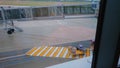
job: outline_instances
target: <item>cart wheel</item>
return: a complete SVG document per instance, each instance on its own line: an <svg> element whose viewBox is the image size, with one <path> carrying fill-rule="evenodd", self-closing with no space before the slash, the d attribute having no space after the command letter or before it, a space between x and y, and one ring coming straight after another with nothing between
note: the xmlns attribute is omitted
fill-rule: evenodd
<svg viewBox="0 0 120 68"><path fill-rule="evenodd" d="M12 34L13 33L10 29L9 31L8 29L7 34Z"/></svg>

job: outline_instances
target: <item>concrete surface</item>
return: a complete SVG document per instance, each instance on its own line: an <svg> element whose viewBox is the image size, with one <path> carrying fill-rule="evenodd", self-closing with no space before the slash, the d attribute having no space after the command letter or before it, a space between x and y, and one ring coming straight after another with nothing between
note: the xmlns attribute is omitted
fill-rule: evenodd
<svg viewBox="0 0 120 68"><path fill-rule="evenodd" d="M29 49L35 46L48 45L54 45L61 46L63 43L64 45L62 46L74 45L75 45L79 44L78 41L84 41L94 39L96 30L97 20L96 18L73 18L75 19L71 19L47 20L42 20L24 21L14 21L16 27L20 28L24 31L23 32L19 32L17 31L13 34L12 35L8 35L4 29L4 27L1 23L0 26L0 54L3 54L3 56L0 56L4 58L7 55L2 53L12 52L24 49ZM75 59L71 59L55 58L37 57L33 57L21 56L21 57L4 60L1 60L0 63L0 68L44 68L53 65L69 61L74 60ZM78 43L73 43L74 41ZM89 44L87 43L86 43L87 45ZM70 43L72 42L72 44ZM12 53L11 55L13 55Z"/></svg>
<svg viewBox="0 0 120 68"><path fill-rule="evenodd" d="M48 45L54 45L59 44L72 42L77 41L89 40L94 38L95 34L97 21L96 18L78 18L80 19L76 18L78 19L70 19L54 20L42 20L26 21L13 21L15 22L15 26L16 26L22 29L24 31L22 32L15 32L14 34L10 35L6 34L6 31L2 29L2 28L1 26L0 33L0 52L4 52L7 51L23 49L27 48L31 48L35 46Z"/></svg>

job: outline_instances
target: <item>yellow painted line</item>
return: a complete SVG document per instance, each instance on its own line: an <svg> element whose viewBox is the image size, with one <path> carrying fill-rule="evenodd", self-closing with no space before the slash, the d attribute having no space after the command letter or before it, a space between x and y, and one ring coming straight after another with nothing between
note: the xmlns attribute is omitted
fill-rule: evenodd
<svg viewBox="0 0 120 68"><path fill-rule="evenodd" d="M72 58L76 58L76 56L72 55Z"/></svg>
<svg viewBox="0 0 120 68"><path fill-rule="evenodd" d="M90 49L88 47L86 50L86 57L90 56Z"/></svg>
<svg viewBox="0 0 120 68"><path fill-rule="evenodd" d="M63 51L64 47L61 47L61 49L57 55L56 57L59 57L60 53Z"/></svg>
<svg viewBox="0 0 120 68"><path fill-rule="evenodd" d="M41 48L34 53L33 56L37 56L37 54L46 46L41 46Z"/></svg>
<svg viewBox="0 0 120 68"><path fill-rule="evenodd" d="M70 54L69 58L72 58L72 55Z"/></svg>
<svg viewBox="0 0 120 68"><path fill-rule="evenodd" d="M68 48L64 53L63 58L65 58L68 52Z"/></svg>
<svg viewBox="0 0 120 68"><path fill-rule="evenodd" d="M83 58L84 55L80 55L79 58Z"/></svg>
<svg viewBox="0 0 120 68"><path fill-rule="evenodd" d="M65 58L69 58L70 57L70 53L69 50Z"/></svg>
<svg viewBox="0 0 120 68"><path fill-rule="evenodd" d="M32 48L28 53L27 51L26 55L31 55L33 51L34 52L37 48L38 47L36 47Z"/></svg>
<svg viewBox="0 0 120 68"><path fill-rule="evenodd" d="M33 51L31 55L33 55L36 51L40 49L42 47L38 47L34 52Z"/></svg>
<svg viewBox="0 0 120 68"><path fill-rule="evenodd" d="M52 57L56 57L59 52L61 49L61 47L58 47L58 48L55 53L54 53Z"/></svg>
<svg viewBox="0 0 120 68"><path fill-rule="evenodd" d="M56 47L53 47L48 53L46 56L49 57L52 53Z"/></svg>
<svg viewBox="0 0 120 68"><path fill-rule="evenodd" d="M68 48L64 48L59 57L63 57L64 54L67 49Z"/></svg>
<svg viewBox="0 0 120 68"><path fill-rule="evenodd" d="M36 55L38 56L48 47L46 46Z"/></svg>
<svg viewBox="0 0 120 68"><path fill-rule="evenodd" d="M55 52L56 52L58 48L57 46L49 57L52 57Z"/></svg>
<svg viewBox="0 0 120 68"><path fill-rule="evenodd" d="M46 56L48 53L53 47L48 48L50 49L42 56Z"/></svg>
<svg viewBox="0 0 120 68"><path fill-rule="evenodd" d="M51 47L47 47L39 56L43 56L49 49Z"/></svg>
<svg viewBox="0 0 120 68"><path fill-rule="evenodd" d="M42 46L40 47L36 48L38 47L34 47L25 54L27 55L36 56L40 56L53 57L67 58L81 58L90 56L90 50L91 49L87 48L84 55L81 55L84 53L81 51L76 53L78 54L76 56L72 55L68 49L69 48L63 47L58 47L46 46Z"/></svg>
<svg viewBox="0 0 120 68"><path fill-rule="evenodd" d="M83 51L78 50L77 49L76 54L83 54Z"/></svg>

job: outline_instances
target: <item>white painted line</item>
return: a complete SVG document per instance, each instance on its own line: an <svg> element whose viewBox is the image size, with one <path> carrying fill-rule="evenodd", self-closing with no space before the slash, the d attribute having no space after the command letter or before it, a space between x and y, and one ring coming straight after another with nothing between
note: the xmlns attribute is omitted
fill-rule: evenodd
<svg viewBox="0 0 120 68"><path fill-rule="evenodd" d="M74 57L77 58L79 58L79 56Z"/></svg>
<svg viewBox="0 0 120 68"><path fill-rule="evenodd" d="M42 47L37 48L34 52L31 53L33 54L30 54L31 56L37 51Z"/></svg>
<svg viewBox="0 0 120 68"><path fill-rule="evenodd" d="M54 53L58 48L57 46L55 49L49 57L52 57Z"/></svg>
<svg viewBox="0 0 120 68"><path fill-rule="evenodd" d="M0 58L0 62L2 60L11 59L9 58L14 58L22 56L25 56L25 54L21 54L21 55L10 56L8 57Z"/></svg>
<svg viewBox="0 0 120 68"><path fill-rule="evenodd" d="M63 46L60 51L57 55L56 57L60 57L59 56L64 48Z"/></svg>
<svg viewBox="0 0 120 68"><path fill-rule="evenodd" d="M51 48L42 56L46 56L48 53L53 47L49 47Z"/></svg>
<svg viewBox="0 0 120 68"><path fill-rule="evenodd" d="M64 54L63 57L64 58L65 58L68 52L68 49L67 49Z"/></svg>
<svg viewBox="0 0 120 68"><path fill-rule="evenodd" d="M72 55L70 55L69 58L72 58Z"/></svg>
<svg viewBox="0 0 120 68"><path fill-rule="evenodd" d="M37 56L39 56L47 47L47 46L41 50L42 51L38 53Z"/></svg>

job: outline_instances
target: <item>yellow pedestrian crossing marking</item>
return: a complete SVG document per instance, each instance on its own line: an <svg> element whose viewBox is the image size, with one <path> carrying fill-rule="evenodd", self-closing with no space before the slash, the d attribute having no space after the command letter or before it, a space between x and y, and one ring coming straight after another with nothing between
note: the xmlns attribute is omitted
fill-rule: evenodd
<svg viewBox="0 0 120 68"><path fill-rule="evenodd" d="M33 51L37 49L37 47L35 47L33 48L25 54L29 55L33 52L35 52Z"/></svg>
<svg viewBox="0 0 120 68"><path fill-rule="evenodd" d="M83 58L83 55L78 56L81 58Z"/></svg>
<svg viewBox="0 0 120 68"><path fill-rule="evenodd" d="M33 56L35 56L46 46L41 46L41 48L34 53Z"/></svg>
<svg viewBox="0 0 120 68"><path fill-rule="evenodd" d="M29 51L25 54L31 56L41 56L50 57L54 57L67 58L83 58L85 54L86 57L90 56L90 52L88 48L86 51L87 52L81 52L83 51L79 52L81 51L76 51L76 53L80 53L81 55L78 54L77 56L72 55L68 48L66 47L62 47L48 46L42 46L38 47L34 47Z"/></svg>
<svg viewBox="0 0 120 68"><path fill-rule="evenodd" d="M49 57L52 57L55 52L57 51L58 47L56 47L54 51L53 51Z"/></svg>
<svg viewBox="0 0 120 68"><path fill-rule="evenodd" d="M86 50L86 57L90 56L90 49L88 47Z"/></svg>
<svg viewBox="0 0 120 68"><path fill-rule="evenodd" d="M38 56L43 56L48 50L50 47L48 47Z"/></svg>
<svg viewBox="0 0 120 68"><path fill-rule="evenodd" d="M54 46L48 53L46 56L50 56L55 48Z"/></svg>
<svg viewBox="0 0 120 68"><path fill-rule="evenodd" d="M60 46L53 55L53 57L56 57L59 52L61 48Z"/></svg>
<svg viewBox="0 0 120 68"><path fill-rule="evenodd" d="M69 58L70 54L70 53L69 51L66 55L66 58Z"/></svg>
<svg viewBox="0 0 120 68"><path fill-rule="evenodd" d="M67 49L68 48L64 48L59 57L61 57L65 54L64 53Z"/></svg>
<svg viewBox="0 0 120 68"><path fill-rule="evenodd" d="M38 56L48 47L46 46L36 55Z"/></svg>

